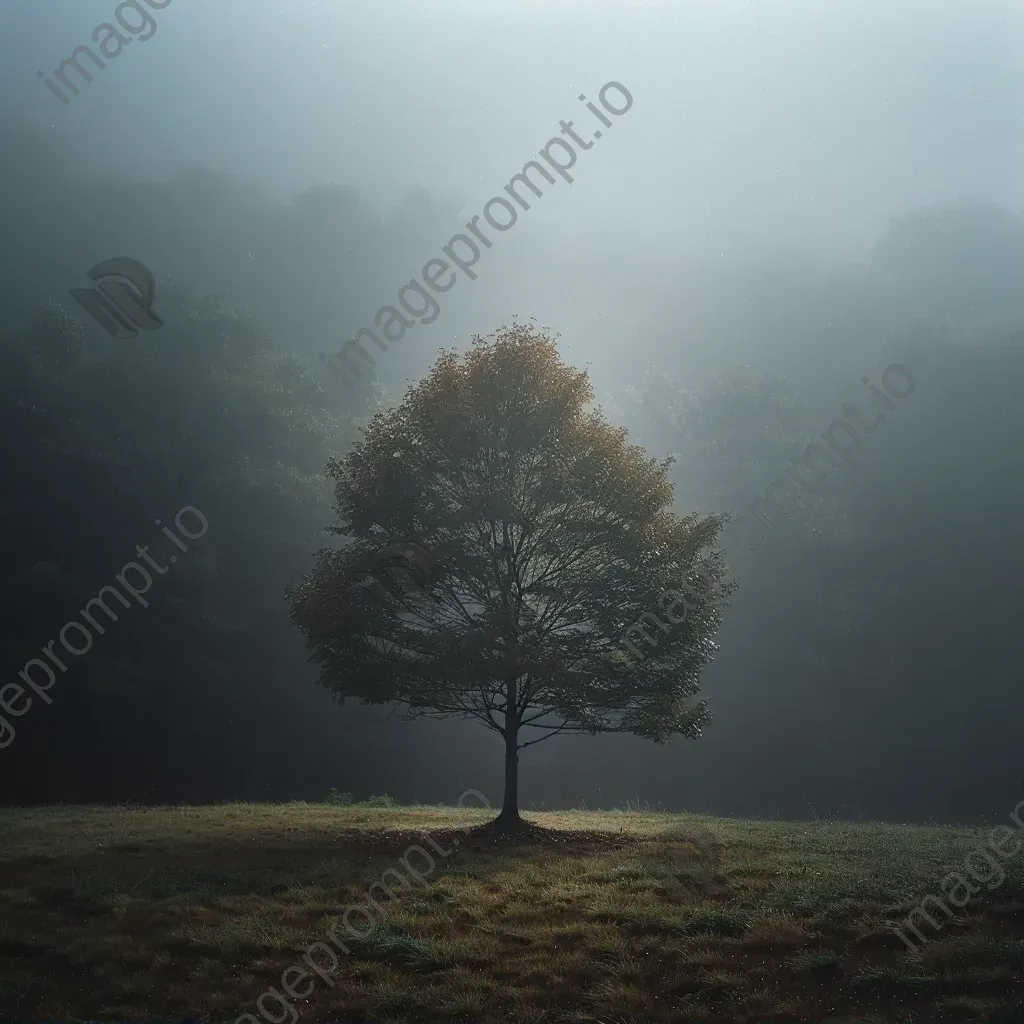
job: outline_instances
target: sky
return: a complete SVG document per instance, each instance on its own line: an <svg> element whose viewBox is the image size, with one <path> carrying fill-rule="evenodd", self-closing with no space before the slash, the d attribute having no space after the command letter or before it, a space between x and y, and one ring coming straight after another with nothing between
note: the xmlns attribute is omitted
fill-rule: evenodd
<svg viewBox="0 0 1024 1024"><path fill-rule="evenodd" d="M593 99L606 81L620 81L634 95L634 106L582 160L570 194L544 206L544 227L584 239L600 232L631 234L651 250L732 251L754 239L862 250L890 216L904 208L972 194L1018 209L1023 93L1016 87L1024 40L1021 5L997 0L982 5L867 2L523 3L386 0L376 3L232 0L209 4L176 0L152 14L159 28L146 42L133 41L69 106L63 106L34 75L52 70L116 10L109 0L51 0L5 3L2 107L73 141L82 165L160 179L186 163L253 176L282 196L328 180L349 182L386 205L412 184L479 206L557 132L559 120L587 117L579 93Z"/></svg>

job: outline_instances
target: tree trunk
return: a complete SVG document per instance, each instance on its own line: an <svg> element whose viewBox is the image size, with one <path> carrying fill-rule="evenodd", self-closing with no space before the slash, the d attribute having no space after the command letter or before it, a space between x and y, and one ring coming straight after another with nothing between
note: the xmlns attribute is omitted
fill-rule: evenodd
<svg viewBox="0 0 1024 1024"><path fill-rule="evenodd" d="M519 815L518 804L518 732L519 724L516 711L517 691L515 679L509 679L506 688L506 706L504 736L505 740L505 777L502 809L495 823L498 828L504 831L513 831L525 824Z"/></svg>

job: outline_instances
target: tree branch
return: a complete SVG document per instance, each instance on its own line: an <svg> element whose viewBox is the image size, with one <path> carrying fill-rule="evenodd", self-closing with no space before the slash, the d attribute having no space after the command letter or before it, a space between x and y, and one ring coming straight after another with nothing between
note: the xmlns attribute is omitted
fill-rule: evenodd
<svg viewBox="0 0 1024 1024"><path fill-rule="evenodd" d="M529 741L518 745L517 749L522 749L528 746L536 744L557 735L566 727L566 723L562 723L564 724L548 734L535 740Z"/></svg>

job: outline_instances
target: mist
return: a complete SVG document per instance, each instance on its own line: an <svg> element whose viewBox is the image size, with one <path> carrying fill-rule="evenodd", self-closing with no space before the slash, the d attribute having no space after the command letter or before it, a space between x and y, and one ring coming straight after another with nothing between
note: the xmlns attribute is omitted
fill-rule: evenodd
<svg viewBox="0 0 1024 1024"><path fill-rule="evenodd" d="M181 561L22 717L13 715L0 795L5 804L321 800L330 788L406 802L446 802L465 789L501 794L501 745L471 721L403 721L403 708L332 702L289 615L284 593L312 571L317 549L336 545L326 460L349 451L376 410L394 406L449 347L464 355L474 337L526 320L557 337L560 358L589 373L597 404L656 459L672 455L676 512L729 513L725 558L738 586L700 690L714 717L701 738L656 746L635 736L561 736L520 758L523 808L646 806L728 815L929 822L980 820L1011 805L1022 787L1017 724L1024 708L1012 671L1021 663L1020 386L1024 317L1021 199L1024 16L1017 4L534 2L216 3L53 0L4 6L1 81L0 219L8 258L0 287L5 352L4 671L10 681L147 542ZM161 328L137 339L115 340L70 295L96 263L129 257L153 272ZM858 402L864 423L885 414L820 486L783 513L764 494L845 410ZM410 280L423 293L401 336L332 372L344 343L364 327L376 332ZM210 525L186 556L159 532L185 506L200 510ZM81 45L98 49L104 23L117 28L89 82L61 65ZM449 290L422 291L428 260L460 258ZM912 374L906 398L876 397L893 364ZM237 353L266 349L274 359L255 375ZM538 191L505 188L533 160ZM89 372L67 371L72 351L90 356Z"/></svg>

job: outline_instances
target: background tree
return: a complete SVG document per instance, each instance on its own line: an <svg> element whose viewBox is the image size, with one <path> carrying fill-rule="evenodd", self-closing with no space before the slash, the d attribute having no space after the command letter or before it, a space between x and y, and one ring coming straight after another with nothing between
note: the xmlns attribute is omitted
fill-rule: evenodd
<svg viewBox="0 0 1024 1024"><path fill-rule="evenodd" d="M913 210L893 219L874 248L872 264L878 276L901 294L914 316L936 321L949 321L968 335L1017 328L1024 319L1024 295L1020 286L1024 273L1024 247L1021 243L1024 225L1018 214L990 203L964 199L957 202Z"/></svg>
<svg viewBox="0 0 1024 1024"><path fill-rule="evenodd" d="M151 544L159 562L161 534L153 520L168 522L185 504L198 508L209 521L208 532L154 582L146 606L125 611L55 685L52 707L37 704L18 724L17 738L8 752L31 799L52 799L55 790L85 800L115 788L136 798L179 799L204 786L201 757L167 768L200 739L253 765L260 765L259 739L274 725L274 691L288 675L279 665L285 652L302 665L281 595L322 542L330 495L322 473L325 460L340 449L352 420L335 414L307 362L275 353L270 336L251 318L227 306L219 295L200 295L161 281L158 304L166 326L128 341L88 338L79 319L53 302L25 330L0 334L0 448L6 485L0 497L0 553L9 585L0 596L0 679L9 680L131 560L137 560L136 546ZM79 781L48 770L55 746L89 763L91 788L78 789Z"/></svg>
<svg viewBox="0 0 1024 1024"><path fill-rule="evenodd" d="M320 682L342 700L404 704L411 716L470 717L503 736L505 748L505 788L499 827L518 827L518 750L561 733L627 732L662 743L676 733L696 738L710 718L705 702L693 703L732 585L726 582L722 554L713 547L726 517L677 516L667 460L656 462L588 404L594 399L587 375L561 362L553 339L517 323L475 343L462 362L453 351L443 354L428 377L410 390L401 406L376 414L352 452L328 465L336 484L337 533L349 539L344 548L321 550L314 572L292 594L293 617L320 666ZM437 570L393 604L378 600L364 582L377 550L398 539L430 551ZM630 660L620 638L635 619L660 609L668 611L662 640L645 660ZM679 590L693 602L681 613Z"/></svg>

